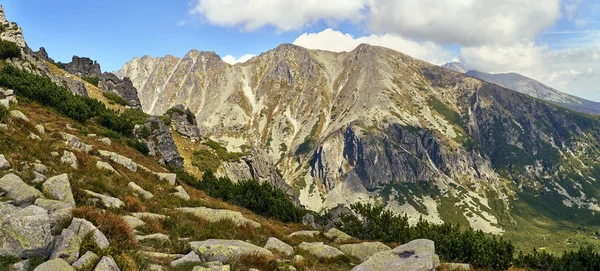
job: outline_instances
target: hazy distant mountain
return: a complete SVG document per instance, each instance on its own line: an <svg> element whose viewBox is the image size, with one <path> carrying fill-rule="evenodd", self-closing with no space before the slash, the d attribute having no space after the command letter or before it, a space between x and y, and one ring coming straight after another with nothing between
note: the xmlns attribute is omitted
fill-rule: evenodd
<svg viewBox="0 0 600 271"><path fill-rule="evenodd" d="M548 101L571 109L590 114L600 114L600 103L591 101L561 92L540 82L517 73L503 73L495 74L482 72L474 70L469 70L462 64L458 62L452 62L442 65L442 67L459 72L464 73L470 76L511 89L530 96Z"/></svg>

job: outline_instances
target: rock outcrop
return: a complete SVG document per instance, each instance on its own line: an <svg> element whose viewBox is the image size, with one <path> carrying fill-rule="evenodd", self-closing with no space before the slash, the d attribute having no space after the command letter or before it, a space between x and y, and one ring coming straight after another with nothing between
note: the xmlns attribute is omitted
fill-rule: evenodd
<svg viewBox="0 0 600 271"><path fill-rule="evenodd" d="M118 78L115 74L106 72L100 76L100 80L98 86L102 91L115 93L125 100L132 107L141 109L141 106L137 91L130 79L126 77L122 79Z"/></svg>
<svg viewBox="0 0 600 271"><path fill-rule="evenodd" d="M361 264L353 268L352 271L390 270L413 271L433 271L440 265L439 258L435 253L435 249L434 242L430 240L418 239L397 247L393 250L380 252L372 256L367 260Z"/></svg>
<svg viewBox="0 0 600 271"><path fill-rule="evenodd" d="M201 134L195 115L187 108L182 105L177 105L168 111L167 110L167 115L171 118L173 126L178 133L195 141L200 138Z"/></svg>
<svg viewBox="0 0 600 271"><path fill-rule="evenodd" d="M150 155L154 157L163 165L169 165L178 168L183 168L183 159L180 155L169 128L161 119L155 116L154 117L150 117L144 126L152 132L147 138L142 138L146 143L150 151Z"/></svg>
<svg viewBox="0 0 600 271"><path fill-rule="evenodd" d="M196 242L189 242L192 249L198 256L204 262L218 261L222 263L228 262L230 260L238 257L252 255L250 256L259 257L272 258L275 256L268 250L249 243L237 240L208 239L208 240Z"/></svg>
<svg viewBox="0 0 600 271"><path fill-rule="evenodd" d="M72 62L66 64L65 69L68 72L81 78L90 77L95 77L99 78L102 74L100 66L96 61L89 59L91 58L74 56L72 58Z"/></svg>
<svg viewBox="0 0 600 271"><path fill-rule="evenodd" d="M50 220L45 210L35 205L32 205L22 209L17 208L8 213L3 214L0 226L0 255L9 256L13 256L21 258L38 257L46 257L50 254L53 238L51 234ZM0 206L0 209L7 209L4 204L0 203L5 206Z"/></svg>

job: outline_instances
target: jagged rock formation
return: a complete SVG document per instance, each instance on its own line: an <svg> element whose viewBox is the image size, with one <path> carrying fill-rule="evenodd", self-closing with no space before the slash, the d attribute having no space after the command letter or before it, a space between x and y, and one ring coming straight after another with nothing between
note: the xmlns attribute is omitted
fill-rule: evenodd
<svg viewBox="0 0 600 271"><path fill-rule="evenodd" d="M105 72L100 76L100 80L98 86L102 90L106 92L111 92L117 94L128 102L129 106L136 108L142 108L138 96L137 89L133 85L129 78L125 78L121 79L112 73Z"/></svg>
<svg viewBox="0 0 600 271"><path fill-rule="evenodd" d="M187 108L182 105L175 105L171 110L167 111L167 113L171 119L176 132L193 140L197 140L200 138L201 134L195 115Z"/></svg>
<svg viewBox="0 0 600 271"><path fill-rule="evenodd" d="M8 22L4 12L4 8L0 5L0 39L9 41L13 42L23 49L28 48L26 43L24 39L22 30L16 22Z"/></svg>
<svg viewBox="0 0 600 271"><path fill-rule="evenodd" d="M600 114L600 103L591 101L578 97L561 92L542 83L517 73L499 73L495 74L477 71L468 69L459 62L453 62L442 65L442 67L456 71L491 83L497 84L501 86L527 95L547 101L578 111L591 114Z"/></svg>
<svg viewBox="0 0 600 271"><path fill-rule="evenodd" d="M65 70L70 73L77 76L82 78L89 77L97 77L99 78L102 74L100 66L95 60L91 60L90 58L84 57L72 56L72 62L65 64Z"/></svg>
<svg viewBox="0 0 600 271"><path fill-rule="evenodd" d="M35 54L34 55L38 57L39 59L44 60L51 61L49 62L54 62L54 60L50 58L45 48L44 47L40 47L38 51L33 53Z"/></svg>
<svg viewBox="0 0 600 271"><path fill-rule="evenodd" d="M541 181L542 176L557 174L574 176L566 171L588 174L584 168L561 168L560 163L571 154L591 167L596 165L585 152L598 153L592 136L597 131L589 125L597 122L590 118L580 122L569 112L498 86L440 68L386 48L363 45L348 53L333 53L284 44L245 63L234 65L225 64L214 52L191 51L182 59L169 56L162 58L141 57L128 62L117 74L121 77L129 77L138 89L143 111L160 115L179 103L194 113L205 136L226 144L230 151L240 151L244 145L259 147L295 192L301 203L313 210L331 209L341 203L373 202L380 197L391 210L408 214L414 222L422 214L428 221L439 222L449 218L437 210L449 201L456 202L449 207L465 215L464 220L474 227L489 232L502 232L498 218L489 205L508 207L512 195L523 192L522 187L510 182L515 178L526 179L528 186L539 192L539 184L565 199L565 207L577 205L590 211L599 210L596 192L583 188L572 194L565 192L558 183ZM243 162L225 163L222 169L225 174L242 179L253 176ZM426 187L424 194L411 188L413 184ZM576 178L568 177L570 183L581 183Z"/></svg>
<svg viewBox="0 0 600 271"><path fill-rule="evenodd" d="M150 151L150 155L156 158L162 165L170 165L179 168L183 168L183 159L180 155L174 141L168 126L158 117L154 116L149 118L144 126L152 132L147 138L142 138L147 145Z"/></svg>

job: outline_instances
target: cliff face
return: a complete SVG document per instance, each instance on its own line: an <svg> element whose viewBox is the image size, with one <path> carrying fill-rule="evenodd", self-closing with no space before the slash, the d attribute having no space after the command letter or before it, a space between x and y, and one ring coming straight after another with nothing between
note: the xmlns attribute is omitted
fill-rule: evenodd
<svg viewBox="0 0 600 271"><path fill-rule="evenodd" d="M527 186L537 191L548 190L562 198L569 205L598 211L596 190L587 188L565 189L577 185L583 180L567 177L573 174L592 177L591 168L596 168L598 161L589 157L597 157L597 118L577 114L512 91L417 60L390 49L363 45L348 53L337 53L309 50L289 44L284 44L243 64L228 65L212 52L191 51L182 59L169 56L162 58L141 57L131 60L117 73L121 77L129 77L138 91L143 111L154 114L162 114L179 103L193 112L204 135L225 144L230 151L240 151L241 147L254 146L264 151L303 204L314 210L331 209L342 203L365 202L382 202L395 211L407 213L415 219L422 215L431 222L451 219L438 210L449 208L462 214L461 220L476 228L491 232L502 232L498 217ZM547 179L549 176L568 176L560 179Z"/></svg>

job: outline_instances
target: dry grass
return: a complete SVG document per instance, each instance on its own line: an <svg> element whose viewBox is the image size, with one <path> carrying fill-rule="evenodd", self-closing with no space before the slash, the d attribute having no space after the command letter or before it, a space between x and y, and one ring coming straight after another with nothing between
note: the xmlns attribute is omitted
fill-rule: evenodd
<svg viewBox="0 0 600 271"><path fill-rule="evenodd" d="M142 203L138 198L130 196L128 196L123 199L123 200L125 204L125 210L129 211L130 212L144 212L147 210L146 209Z"/></svg>
<svg viewBox="0 0 600 271"><path fill-rule="evenodd" d="M107 211L102 210L91 207L85 206L71 210L74 217L82 218L88 220L98 227L99 230L106 235L111 245L120 249L130 249L137 246L137 240L131 228L120 216Z"/></svg>

